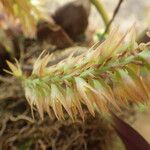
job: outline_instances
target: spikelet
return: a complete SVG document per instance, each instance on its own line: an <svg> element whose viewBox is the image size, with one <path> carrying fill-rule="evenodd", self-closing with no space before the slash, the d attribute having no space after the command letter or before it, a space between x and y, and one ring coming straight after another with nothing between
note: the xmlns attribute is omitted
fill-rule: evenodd
<svg viewBox="0 0 150 150"><path fill-rule="evenodd" d="M16 24L17 21L18 23L18 18L21 25L24 35L31 38L35 37L36 33L37 23L39 20L39 19L43 19L47 21L52 24L54 24L53 23L52 19L48 16L48 13L40 9L40 5L42 5L43 1L38 1L38 3L36 4L32 3L32 1L28 0L0 0L0 13L5 13L7 17L5 18L7 19L5 24L8 24L7 20L8 21L13 21L12 24L12 25Z"/></svg>
<svg viewBox="0 0 150 150"><path fill-rule="evenodd" d="M74 120L79 112L82 119L84 119L84 115L82 106L86 105L88 109L93 116L95 115L95 109L102 113L107 113L112 108L119 110L121 105L127 105L129 100L137 104L140 103L144 103L150 99L150 52L149 48L145 48L141 50L134 40L134 35L129 42L125 42L124 39L127 34L122 37L118 36L118 31L114 29L110 34L106 40L101 44L97 44L87 51L80 55L75 57L74 58L72 54L68 59L65 59L57 64L52 66L48 66L48 62L49 62L52 56L48 54L45 55L44 52L38 58L33 67L33 71L30 77L23 78L23 86L25 90L25 95L31 107L31 108L36 107L42 119L44 118L44 111L51 115L51 109L59 120L64 119L65 110L73 120ZM14 67L8 63L12 72L17 68L13 69ZM14 72L13 74L17 76Z"/></svg>

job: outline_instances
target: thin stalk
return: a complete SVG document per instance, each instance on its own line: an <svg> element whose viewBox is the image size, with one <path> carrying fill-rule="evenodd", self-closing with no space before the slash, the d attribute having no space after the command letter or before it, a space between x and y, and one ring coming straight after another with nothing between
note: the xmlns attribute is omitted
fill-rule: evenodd
<svg viewBox="0 0 150 150"><path fill-rule="evenodd" d="M101 2L100 0L90 0L92 4L96 7L103 20L105 24L105 26L106 28L109 22L109 19L108 14Z"/></svg>

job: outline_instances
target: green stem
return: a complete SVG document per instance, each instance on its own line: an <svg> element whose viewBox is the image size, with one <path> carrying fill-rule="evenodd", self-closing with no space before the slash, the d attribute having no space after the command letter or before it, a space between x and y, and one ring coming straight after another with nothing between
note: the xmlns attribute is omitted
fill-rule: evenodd
<svg viewBox="0 0 150 150"><path fill-rule="evenodd" d="M102 17L103 20L105 24L105 26L106 28L109 22L109 19L108 14L101 2L100 0L90 0L92 4L96 7L99 13Z"/></svg>

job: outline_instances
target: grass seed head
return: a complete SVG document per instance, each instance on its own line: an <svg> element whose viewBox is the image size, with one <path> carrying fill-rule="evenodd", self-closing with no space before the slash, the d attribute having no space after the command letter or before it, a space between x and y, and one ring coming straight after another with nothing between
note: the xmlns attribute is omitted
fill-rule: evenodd
<svg viewBox="0 0 150 150"><path fill-rule="evenodd" d="M59 120L65 119L65 111L74 120L79 113L82 119L84 119L83 107L81 106L86 105L88 109L93 116L95 115L95 109L102 113L109 113L109 109L113 107L118 110L120 110L120 106L128 105L128 101L131 101L137 104L139 103L143 103L150 99L150 75L149 77L150 69L150 62L148 61L150 56L150 52L148 48L140 49L134 40L133 35L131 40L125 42L125 38L128 32L123 36L118 36L117 30L113 30L110 34L106 40L101 44L97 44L87 51L80 55L75 57L71 56L64 60L53 66L47 66L52 56L48 54L44 55L45 52L42 53L34 64L32 73L30 77L26 77L23 81L23 85L25 90L25 95L31 107L31 108L36 107L42 119L44 118L44 112L46 112L50 115L52 109L55 115ZM22 71L20 69L18 65L16 66L8 62L8 64L11 70L13 75L17 77L22 75Z"/></svg>

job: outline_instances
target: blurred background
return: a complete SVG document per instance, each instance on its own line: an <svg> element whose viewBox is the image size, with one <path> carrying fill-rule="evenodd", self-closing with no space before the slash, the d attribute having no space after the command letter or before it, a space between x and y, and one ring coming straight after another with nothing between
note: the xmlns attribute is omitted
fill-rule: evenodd
<svg viewBox="0 0 150 150"><path fill-rule="evenodd" d="M58 121L53 115L51 119L46 115L44 121L40 120L38 115L35 110L36 123L33 120L30 108L25 99L23 90L18 80L6 73L3 69L8 69L6 62L6 60L13 62L15 57L19 61L25 74L30 75L32 70L32 66L41 52L45 49L50 53L54 53L54 56L49 65L53 65L67 57L73 52L78 55L85 51L96 42L103 42L107 37L111 29L118 26L120 35L126 32L132 25L136 31L136 39L138 43L145 43L150 42L149 33L150 35L150 0L32 0L22 1L18 0L14 1L10 0L0 0L0 121L0 150L27 150L31 149L44 150L48 149L51 150L106 150L123 150L125 149L122 143L110 125L109 121L98 114L93 118L85 108L86 119L84 123L79 117L77 121L73 122L67 118L66 121ZM125 108L122 112L117 114L144 137L145 140L150 143L150 103L146 106L137 107L131 104L130 108Z"/></svg>
<svg viewBox="0 0 150 150"><path fill-rule="evenodd" d="M119 12L113 22L113 24L118 25L122 31L125 31L134 24L135 22L138 29L141 30L145 28L147 28L150 23L150 4L149 0L143 0L145 1L137 0L124 0L121 5L120 8ZM94 6L91 6L91 11L89 19L89 29L93 30L98 29L103 29L104 27L104 26L103 22L96 9ZM59 7L60 7L69 2L72 2L76 0L54 0L56 1L50 0L45 0L45 5L47 9L50 13L52 13ZM114 10L117 5L119 1L117 0L101 0L101 1L108 12L110 18L113 14ZM37 0L33 0L35 1Z"/></svg>

